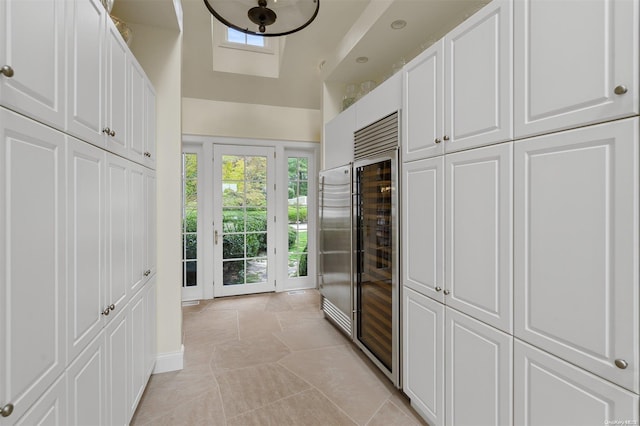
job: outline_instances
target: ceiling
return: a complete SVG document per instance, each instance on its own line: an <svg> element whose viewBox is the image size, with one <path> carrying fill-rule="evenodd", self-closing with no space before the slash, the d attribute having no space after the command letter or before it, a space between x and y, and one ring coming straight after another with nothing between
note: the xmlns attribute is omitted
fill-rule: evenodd
<svg viewBox="0 0 640 426"><path fill-rule="evenodd" d="M182 82L183 97L188 97L220 101L246 103L313 109L321 109L322 82L340 86L372 79L378 83L391 74L393 65L404 59L409 60L426 47L434 42L485 4L488 0L321 0L319 12L315 21L302 31L287 36L282 58L279 79L212 71L213 55L211 31L211 17L202 0L182 0L183 24L183 59ZM113 14L128 22L179 30L174 5L180 0L115 0ZM407 21L406 28L399 30L391 29L390 23L399 19ZM355 58L364 56L368 58L367 63L356 63Z"/></svg>

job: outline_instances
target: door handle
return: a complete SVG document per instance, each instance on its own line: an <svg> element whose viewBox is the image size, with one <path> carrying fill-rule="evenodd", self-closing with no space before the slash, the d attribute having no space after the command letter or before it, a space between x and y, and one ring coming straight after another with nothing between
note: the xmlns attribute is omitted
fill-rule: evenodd
<svg viewBox="0 0 640 426"><path fill-rule="evenodd" d="M217 245L218 243L218 232L216 229L214 232L214 244Z"/></svg>

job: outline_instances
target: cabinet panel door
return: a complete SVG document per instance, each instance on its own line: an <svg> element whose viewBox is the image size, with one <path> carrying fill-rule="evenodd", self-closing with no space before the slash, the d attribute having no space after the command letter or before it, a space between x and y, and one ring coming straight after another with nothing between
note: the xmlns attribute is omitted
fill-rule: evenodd
<svg viewBox="0 0 640 426"><path fill-rule="evenodd" d="M69 392L69 424L76 425L106 425L106 355L104 333L100 333L97 338L93 340L67 369Z"/></svg>
<svg viewBox="0 0 640 426"><path fill-rule="evenodd" d="M14 407L13 419L19 419L31 404L50 386L63 371L66 364L65 347L65 301L66 297L65 246L65 138L63 134L29 119L0 108L0 347L0 404L12 403Z"/></svg>
<svg viewBox="0 0 640 426"><path fill-rule="evenodd" d="M356 112L356 129L359 130L401 109L402 105L402 73L396 73L357 102L355 110Z"/></svg>
<svg viewBox="0 0 640 426"><path fill-rule="evenodd" d="M104 230L105 200L106 153L100 149L73 138L68 138L67 175L68 206L67 204L68 226L67 230L68 276L67 334L69 349L69 359L73 359L98 333L103 325L103 312L108 305L105 301L105 234Z"/></svg>
<svg viewBox="0 0 640 426"><path fill-rule="evenodd" d="M131 163L114 155L107 154L106 223L106 294L105 305L115 304L116 309L123 308L130 294L128 290L130 274L129 273L131 249L128 240L130 231L129 192L129 168Z"/></svg>
<svg viewBox="0 0 640 426"><path fill-rule="evenodd" d="M324 169L328 169L348 164L354 161L354 134L356 122L356 114L355 112L356 106L352 106L341 113L329 122L325 124L325 130L323 148Z"/></svg>
<svg viewBox="0 0 640 426"><path fill-rule="evenodd" d="M515 264L515 335L537 346L633 391L638 393L638 284L638 206L639 202L638 173L638 118L626 120L515 142ZM629 364L626 369L616 368L615 359L623 359Z"/></svg>
<svg viewBox="0 0 640 426"><path fill-rule="evenodd" d="M130 171L129 211L130 215L129 237L130 239L131 254L128 258L130 261L130 269L129 290L131 296L141 288L145 278L144 274L145 270L145 235L146 231L145 212L145 185L144 168L132 163Z"/></svg>
<svg viewBox="0 0 640 426"><path fill-rule="evenodd" d="M134 412L141 397L146 383L145 354L145 335L146 331L145 322L145 304L144 291L140 291L134 298L130 304L129 327L129 343L130 347L129 374L129 394L130 413Z"/></svg>
<svg viewBox="0 0 640 426"><path fill-rule="evenodd" d="M508 333L512 331L512 267L513 255L512 232L512 142L495 146L485 147L446 156L446 208L446 233L445 242L447 253L445 257L446 271L446 304Z"/></svg>
<svg viewBox="0 0 640 426"><path fill-rule="evenodd" d="M156 346L157 342L156 319L157 312L156 289L156 279L154 276L150 281L145 296L145 323L146 327L145 338L145 360L146 380L152 374L156 361Z"/></svg>
<svg viewBox="0 0 640 426"><path fill-rule="evenodd" d="M46 425L59 426L68 426L69 424L67 409L68 402L67 383L67 378L66 374L62 374L54 384L47 390L43 396L30 407L28 412L17 421L16 426Z"/></svg>
<svg viewBox="0 0 640 426"><path fill-rule="evenodd" d="M403 104L402 161L408 161L437 156L443 153L444 149L442 141L444 124L443 110L444 72L444 40L441 40L423 52L405 66L403 85Z"/></svg>
<svg viewBox="0 0 640 426"><path fill-rule="evenodd" d="M107 19L106 32L106 84L107 90L106 95L106 111L105 126L110 128L114 135L105 136L108 149L122 156L127 156L127 145L128 95L127 78L129 66L129 49L111 19Z"/></svg>
<svg viewBox="0 0 640 426"><path fill-rule="evenodd" d="M512 17L512 1L495 0L449 33L445 38L446 63L445 94L445 134L450 138L445 143L445 151L450 152L512 139Z"/></svg>
<svg viewBox="0 0 640 426"><path fill-rule="evenodd" d="M515 29L514 36L514 91L515 136L520 137L550 132L637 114L639 110L639 72L638 63L639 49L638 16L638 1L620 1L598 0L579 2L569 0L547 1L523 0L514 2ZM618 95L614 90L619 85L627 87L626 93Z"/></svg>
<svg viewBox="0 0 640 426"><path fill-rule="evenodd" d="M444 306L439 303L404 286L403 293L403 391L410 397L412 406L433 426L445 425L444 384Z"/></svg>
<svg viewBox="0 0 640 426"><path fill-rule="evenodd" d="M442 291L444 285L444 157L439 157L420 161L405 163L402 170L403 176L402 210L403 214L402 226L403 274L403 285L408 286L421 293L442 302L444 298Z"/></svg>
<svg viewBox="0 0 640 426"><path fill-rule="evenodd" d="M123 426L127 425L131 414L130 410L128 392L128 382L129 378L128 363L130 358L128 334L129 320L129 311L127 307L116 315L105 330L106 348L106 369L107 373L106 378L106 424Z"/></svg>
<svg viewBox="0 0 640 426"><path fill-rule="evenodd" d="M512 383L513 337L456 311L447 307L445 316L446 320L445 334L446 342L446 376L445 380L446 398L446 421L448 425L507 425L512 423L512 408L513 402Z"/></svg>
<svg viewBox="0 0 640 426"><path fill-rule="evenodd" d="M145 211L144 221L145 227L145 248L144 246L145 272L146 276L150 276L156 273L157 258L156 254L156 233L156 175L154 170L145 169L144 181L145 183Z"/></svg>
<svg viewBox="0 0 640 426"><path fill-rule="evenodd" d="M624 420L631 424L637 424L639 420L639 396L626 390L516 339L514 345L514 421L515 425L530 426L564 425L597 426L608 424L623 424Z"/></svg>
<svg viewBox="0 0 640 426"><path fill-rule="evenodd" d="M65 121L65 42L64 38L65 6L66 2L62 0L34 1L5 0L0 3L0 42L0 64L12 66L15 74L11 77L0 76L0 105L14 110L64 131Z"/></svg>
<svg viewBox="0 0 640 426"><path fill-rule="evenodd" d="M138 62L133 58L131 58L129 72L129 132L130 156L134 161L142 163L145 158L144 154L145 146L145 80L145 74Z"/></svg>
<svg viewBox="0 0 640 426"><path fill-rule="evenodd" d="M155 170L156 166L156 96L155 91L150 81L146 80L145 83L145 152L148 154L145 159L145 165Z"/></svg>
<svg viewBox="0 0 640 426"><path fill-rule="evenodd" d="M67 46L67 132L85 141L98 145L103 145L104 141L102 131L104 127L105 59L104 40L106 17L106 11L99 0L73 0L67 2L68 27L67 32L68 41Z"/></svg>

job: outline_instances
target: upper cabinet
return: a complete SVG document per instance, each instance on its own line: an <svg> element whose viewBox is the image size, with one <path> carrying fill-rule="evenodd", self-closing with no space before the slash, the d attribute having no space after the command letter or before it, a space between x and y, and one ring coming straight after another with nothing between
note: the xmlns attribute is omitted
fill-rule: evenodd
<svg viewBox="0 0 640 426"><path fill-rule="evenodd" d="M145 102L145 112L144 155L144 164L148 167L155 169L156 165L156 93L148 78L145 82L144 98Z"/></svg>
<svg viewBox="0 0 640 426"><path fill-rule="evenodd" d="M505 0L496 0L460 25L440 41L414 59L405 67L403 91L404 99L403 162L435 156L449 152L505 141L512 139L512 3Z"/></svg>
<svg viewBox="0 0 640 426"><path fill-rule="evenodd" d="M31 1L3 0L0 4L0 65L0 105L26 115L32 116L38 120L63 131L65 123L65 105L64 101L66 88L64 61L64 37L65 7L67 2L63 0ZM19 25L7 25L8 22L24 22L29 24Z"/></svg>
<svg viewBox="0 0 640 426"><path fill-rule="evenodd" d="M515 2L514 62L515 78L515 134L517 138L585 125L637 114L639 110L639 66L638 1L595 0L586 2L563 0L550 1L520 0Z"/></svg>
<svg viewBox="0 0 640 426"><path fill-rule="evenodd" d="M397 73L385 81L357 102L355 107L356 117L356 130L361 129L385 117L401 108L402 100L402 94L401 90L402 82L402 73Z"/></svg>
<svg viewBox="0 0 640 426"><path fill-rule="evenodd" d="M348 164L353 161L354 151L354 132L356 129L356 115L355 104L341 113L325 125L324 142L323 146L324 150L324 165L323 169L328 169Z"/></svg>

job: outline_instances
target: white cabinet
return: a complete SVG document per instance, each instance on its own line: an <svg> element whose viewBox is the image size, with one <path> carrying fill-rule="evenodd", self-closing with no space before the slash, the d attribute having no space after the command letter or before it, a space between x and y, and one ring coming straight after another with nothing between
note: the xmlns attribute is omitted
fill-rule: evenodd
<svg viewBox="0 0 640 426"><path fill-rule="evenodd" d="M156 232L157 217L156 212L156 171L145 168L144 173L144 222L145 226L144 241L144 270L143 274L146 278L156 273L157 261L157 252L156 247L157 243Z"/></svg>
<svg viewBox="0 0 640 426"><path fill-rule="evenodd" d="M403 73L403 102L402 121L403 125L402 156L402 161L408 161L437 156L444 153L444 147L442 143L444 124L444 40L440 40L405 66Z"/></svg>
<svg viewBox="0 0 640 426"><path fill-rule="evenodd" d="M637 424L640 419L638 411L639 401L638 396L598 377L516 339L514 345L514 424L526 426L569 425L580 426L614 424Z"/></svg>
<svg viewBox="0 0 640 426"><path fill-rule="evenodd" d="M67 98L66 131L78 138L99 146L104 146L105 131L108 126L105 122L105 106L106 80L105 63L106 59L105 44L107 13L99 0L73 0L66 2L67 8ZM61 61L65 57L60 57L56 59Z"/></svg>
<svg viewBox="0 0 640 426"><path fill-rule="evenodd" d="M445 156L445 218L446 228L445 283L444 290L446 304L508 333L512 332L512 268L513 258L512 235L512 162L513 142L484 147Z"/></svg>
<svg viewBox="0 0 640 426"><path fill-rule="evenodd" d="M513 2L509 0L494 0L445 36L445 131L442 137L446 152L456 151L512 139L512 96L513 66L512 62L513 42L512 32L513 12Z"/></svg>
<svg viewBox="0 0 640 426"><path fill-rule="evenodd" d="M512 384L513 337L452 309L447 307L445 317L446 322L445 333L445 353L446 425L512 425L513 405Z"/></svg>
<svg viewBox="0 0 640 426"><path fill-rule="evenodd" d="M639 92L639 5L637 1L620 1L598 0L579 2L568 0L548 1L520 0L514 2L515 29L514 34L514 64L515 78L514 85L515 117L514 122L516 138L576 127L639 113Z"/></svg>
<svg viewBox="0 0 640 426"><path fill-rule="evenodd" d="M341 113L333 119L325 124L323 151L324 169L328 169L348 164L354 161L354 132L356 129L356 106L353 105Z"/></svg>
<svg viewBox="0 0 640 426"><path fill-rule="evenodd" d="M127 137L128 115L128 95L127 76L129 68L130 55L128 47L122 38L117 28L111 23L111 19L107 17L105 48L106 52L106 58L105 62L106 70L105 114L104 123L109 129L109 134L104 133L107 149L121 156L127 156L129 143Z"/></svg>
<svg viewBox="0 0 640 426"><path fill-rule="evenodd" d="M131 349L129 363L129 376L128 385L130 412L133 413L142 395L146 383L145 352L146 343L145 340L146 327L145 322L146 317L145 306L145 294L142 290L135 295L130 304L129 344Z"/></svg>
<svg viewBox="0 0 640 426"><path fill-rule="evenodd" d="M58 379L30 409L15 424L19 426L43 425L62 426L68 426L69 422L67 413L68 407L67 377L64 373Z"/></svg>
<svg viewBox="0 0 640 426"><path fill-rule="evenodd" d="M638 118L624 120L515 142L514 181L515 243L515 336L535 345L632 391L638 392L639 357L638 300L639 235Z"/></svg>
<svg viewBox="0 0 640 426"><path fill-rule="evenodd" d="M402 284L443 303L444 299L442 291L444 284L444 157L438 157L404 164L402 170L402 247L403 277Z"/></svg>
<svg viewBox="0 0 640 426"><path fill-rule="evenodd" d="M145 278L145 236L146 232L145 213L145 172L143 166L133 165L129 172L129 234L131 253L129 257L130 265L129 291L131 295L135 294L143 285Z"/></svg>
<svg viewBox="0 0 640 426"><path fill-rule="evenodd" d="M145 295L145 322L146 326L145 337L145 360L146 378L148 379L152 373L155 367L156 357L157 338L156 321L157 312L156 287L156 277L154 276L148 283Z"/></svg>
<svg viewBox="0 0 640 426"><path fill-rule="evenodd" d="M105 305L114 305L116 310L123 307L131 295L129 291L130 273L130 262L131 250L129 236L130 232L129 188L130 167L132 163L117 156L108 153L107 157L106 186L106 212L106 292Z"/></svg>
<svg viewBox="0 0 640 426"><path fill-rule="evenodd" d="M65 323L66 290L65 209L66 192L65 177L65 138L64 134L0 107L0 201L0 313L0 407L10 404L14 405L14 413L2 424L12 424L24 414L64 370L66 364Z"/></svg>
<svg viewBox="0 0 640 426"><path fill-rule="evenodd" d="M143 70L139 63L133 58L130 63L129 74L130 89L129 106L130 115L128 133L129 131L130 149L133 161L142 163L145 158L145 123L144 123L146 104L145 103L145 75Z"/></svg>
<svg viewBox="0 0 640 426"><path fill-rule="evenodd" d="M512 135L512 2L507 0L495 0L453 30L444 38L419 55L405 67L403 93L404 97L403 162L440 155L445 151L450 152L510 140Z"/></svg>
<svg viewBox="0 0 640 426"><path fill-rule="evenodd" d="M397 73L382 83L377 87L367 94L355 104L356 121L354 129L359 130L401 109L402 103L402 73Z"/></svg>
<svg viewBox="0 0 640 426"><path fill-rule="evenodd" d="M107 355L105 347L105 337L102 331L82 352L69 367L66 373L69 387L69 425L101 425L106 424L106 375Z"/></svg>
<svg viewBox="0 0 640 426"><path fill-rule="evenodd" d="M129 332L130 322L128 306L116 313L113 313L114 317L105 330L105 336L107 363L106 368L106 424L114 426L117 425L123 426L127 425L132 414L129 402L128 382L129 376L129 362L131 355L130 350Z"/></svg>
<svg viewBox="0 0 640 426"><path fill-rule="evenodd" d="M443 305L407 287L403 287L403 340L403 390L411 400L411 405L433 426L445 425L444 362L445 353L444 330L444 319L445 309Z"/></svg>
<svg viewBox="0 0 640 426"><path fill-rule="evenodd" d="M68 359L72 360L96 336L103 326L104 312L109 313L109 308L105 301L105 237L104 229L106 154L103 150L70 137L69 136L67 154L67 269L68 275L67 321Z"/></svg>
<svg viewBox="0 0 640 426"><path fill-rule="evenodd" d="M155 169L156 163L156 94L154 89L149 80L145 80L145 117L144 121L145 125L144 142L145 140L144 151L144 164L151 169Z"/></svg>
<svg viewBox="0 0 640 426"><path fill-rule="evenodd" d="M65 95L66 89L64 61L65 53L65 7L67 2L63 0L35 1L3 0L0 4L0 42L0 66L10 66L14 75L0 74L0 105L35 118L60 130L65 130Z"/></svg>

